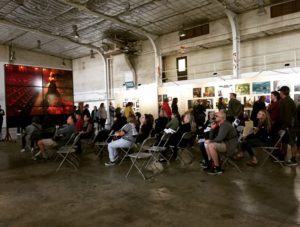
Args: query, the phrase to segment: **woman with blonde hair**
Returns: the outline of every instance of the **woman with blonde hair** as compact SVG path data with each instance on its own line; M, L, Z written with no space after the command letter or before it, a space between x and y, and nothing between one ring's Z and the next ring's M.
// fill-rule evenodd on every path
M264 146L270 143L271 137L271 129L272 125L271 124L271 120L269 114L266 110L260 110L257 114L257 118L258 126L254 128L253 129L253 133L249 134L247 137L243 138L243 143L242 141L241 147L243 151L247 151L250 157L250 159L247 163L247 165L254 166L256 166L258 163L257 159L254 154L253 149L255 147L259 147Z

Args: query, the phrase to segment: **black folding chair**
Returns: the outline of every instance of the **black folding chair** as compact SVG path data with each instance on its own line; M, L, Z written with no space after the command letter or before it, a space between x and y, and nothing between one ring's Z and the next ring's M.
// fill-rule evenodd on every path
M78 134L74 133L64 146L60 147L58 151L56 152L57 156L62 158L62 160L56 170L57 173L65 162L67 162L72 166L73 166L76 171L79 167L80 158L76 155L76 151L77 143L80 139L81 134ZM74 141L71 143L72 139Z
M267 155L263 161L261 165L261 168L264 165L269 158L270 157L274 159L281 167L284 167L283 163L274 155L275 152L281 149L282 138L283 138L286 133L286 131L284 130L280 130L278 133L279 137L277 141L274 145L275 146L263 147L258 147L263 150Z

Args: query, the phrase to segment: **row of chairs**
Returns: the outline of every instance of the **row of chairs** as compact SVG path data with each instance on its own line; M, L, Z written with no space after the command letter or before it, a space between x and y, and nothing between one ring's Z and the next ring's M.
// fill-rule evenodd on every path
M124 154L119 164L120 166L126 157L129 157L131 161L130 167L125 176L128 177L134 167L142 177L145 181L147 179L144 172L144 169L147 169L148 165L153 162L158 162L161 158L165 160L169 166L170 160L176 149L178 153L177 158L182 164L185 164L182 158L182 153L185 152L190 156L191 160L193 160L194 156L185 144L184 146L182 142L185 140L189 141L193 136L193 132L187 132L182 135L176 146L170 146L171 154L168 158L164 152L167 150L167 145L171 134L164 133L157 145L155 145L157 138L155 137L148 137L139 147L137 144L133 143L131 147L122 150ZM77 170L79 168L80 158L76 154L76 145L80 139L80 134L74 133L71 137L66 144L57 151L57 157L62 159L56 171L57 173L63 164L67 162ZM272 146L259 147L266 153L266 156L262 162L261 166L265 165L265 164L270 157L278 163L283 168L283 164L280 162L275 154L275 152L281 149L281 142L286 132L283 130L279 130L279 137L275 144ZM102 157L104 151L108 144L109 138L114 135L112 131L106 140L102 142L97 142L95 145L98 151L97 154L98 157ZM229 164L240 172L243 172L241 170L231 157L233 156L227 156L226 154L220 158L222 158L222 168ZM138 151L134 153L130 153L133 147L137 147ZM139 162L142 160L141 164Z

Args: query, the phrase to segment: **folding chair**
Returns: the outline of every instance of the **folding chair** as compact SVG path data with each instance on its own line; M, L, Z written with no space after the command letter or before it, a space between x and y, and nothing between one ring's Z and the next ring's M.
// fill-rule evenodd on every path
M233 158L234 154L229 155L227 152L225 153L218 153L220 154L220 158L222 161L222 163L221 168L224 169L224 167L228 164L229 164L235 168L238 172L242 173L242 172L238 165L234 162Z
M146 178L143 172L142 171L143 168L147 166L152 159L153 155L153 153L151 152L146 152L144 151L148 151L148 147L150 147L156 142L156 138L155 137L151 137L146 139L145 139L137 153L130 154L127 156L129 156L132 163L125 177L127 178L129 175L133 167L135 167L139 173L140 173L144 180L146 180ZM143 159L143 162L140 164L137 162L142 159Z
M191 158L192 161L194 157L192 153L187 149L189 144L189 142L192 138L194 134L192 133L194 132L187 132L185 133L184 133L179 141L176 146L170 146L171 150L172 150L172 154L170 158L168 159L170 160L174 154L175 153L175 149L179 149L177 151L177 156L176 160L180 160L180 161L183 165L185 164L181 156L181 155L185 150L188 153ZM185 141L187 142L185 146L183 143L183 141Z
M278 132L279 138L275 144L271 147L258 147L261 148L267 155L263 161L261 165L261 168L264 165L269 158L270 157L271 157L282 167L284 167L283 163L274 155L274 152L280 150L281 148L281 143L282 139L286 133L286 131L285 130L281 130Z
M96 142L95 145L98 151L97 153L97 157L103 156L103 152L105 148L107 148L108 143L109 139L113 136L114 132L112 129L108 136L108 138L104 141L100 142Z
M64 146L60 147L56 154L57 154L57 156L62 158L62 160L56 170L57 173L66 160L66 162L67 162L75 168L73 169L77 170L79 167L80 158L76 155L76 145L79 140L81 135L79 134L75 134L75 132ZM73 139L73 143L71 144L72 139Z
M147 150L153 153L153 157L155 157L157 161L161 157L165 160L166 160L169 165L169 159L166 158L162 153L162 152L166 151L167 147L166 146L168 142L170 137L173 134L169 133L164 133L161 138L158 144L155 147L154 145L149 147Z
M136 145L134 142L127 148L120 148L120 149L124 154L119 164L120 166L122 164L125 158L129 156L129 154L130 150L134 147L136 147Z

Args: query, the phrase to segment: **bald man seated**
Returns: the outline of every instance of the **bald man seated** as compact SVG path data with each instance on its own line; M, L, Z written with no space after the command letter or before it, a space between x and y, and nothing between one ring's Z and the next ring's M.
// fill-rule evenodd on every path
M227 114L222 111L215 113L215 118L213 124L212 122L211 127L213 130L217 130L217 133L215 138L211 140L206 140L205 142L207 145L207 154L210 161L208 167L204 169L206 170L208 174L220 174L224 173L220 166L218 152L221 153L226 152L230 153L235 151L238 143L238 137L237 133L235 129L230 122L226 120L226 115Z

